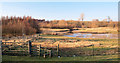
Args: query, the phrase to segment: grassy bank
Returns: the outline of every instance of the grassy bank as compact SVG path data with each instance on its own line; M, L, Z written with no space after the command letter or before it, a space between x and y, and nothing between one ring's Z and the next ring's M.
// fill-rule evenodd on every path
M117 28L107 27L100 27L96 28L72 28L75 29L71 32L76 33L82 33L80 32L85 33L105 33L118 34L118 28L116 27ZM55 29L45 28L41 28L42 31L48 31L61 32L69 32L69 29ZM76 30L77 29L79 30Z

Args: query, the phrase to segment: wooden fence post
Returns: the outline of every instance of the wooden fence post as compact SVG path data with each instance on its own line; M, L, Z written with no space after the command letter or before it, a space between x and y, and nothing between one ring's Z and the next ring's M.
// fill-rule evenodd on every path
M44 52L43 57L46 58L45 50L44 48Z
M5 47L6 45L6 39L5 41Z
M28 52L31 57L31 51L32 45L30 40L28 43Z
M51 57L51 49L49 52L49 57Z
M52 51L51 49L51 58L53 56Z
M59 45L58 43L57 50L57 56L59 56Z
M16 39L15 41L14 39L13 45L15 46Z
M93 57L94 55L94 43L92 46L93 52Z
M40 43L39 47L40 57L41 55L41 45Z

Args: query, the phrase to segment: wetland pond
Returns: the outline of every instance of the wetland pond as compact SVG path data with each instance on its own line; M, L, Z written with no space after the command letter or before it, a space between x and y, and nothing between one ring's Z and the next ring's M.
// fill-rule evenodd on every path
M69 37L73 37L86 38L101 38L104 39L102 38L107 39L118 39L118 34L98 34L86 33L76 33L68 35L63 35Z

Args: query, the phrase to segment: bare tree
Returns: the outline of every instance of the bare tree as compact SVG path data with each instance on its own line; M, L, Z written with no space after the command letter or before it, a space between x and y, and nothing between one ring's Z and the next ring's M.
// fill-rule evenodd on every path
M81 17L80 15L82 22L84 19L84 13L81 13Z
M108 22L110 22L110 16L108 16Z

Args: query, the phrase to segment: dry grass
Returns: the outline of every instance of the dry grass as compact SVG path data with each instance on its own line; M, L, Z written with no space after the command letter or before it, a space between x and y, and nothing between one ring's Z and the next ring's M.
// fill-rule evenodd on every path
M59 47L62 48L69 48L82 47L88 47L94 45L95 48L114 48L118 47L118 41L96 41L98 42L94 41L85 41L71 42L63 42L58 41L54 42L34 42L31 44L35 45L39 45L40 43L43 47L47 47L45 46L50 47L56 47L59 43Z
M41 30L46 31L65 31L70 29L55 29L45 28L41 28Z
M108 32L106 33L113 33L117 34L118 33L117 29L118 31L118 28L114 28L106 27L101 27L97 28L79 28L79 30L75 31L76 30L72 31L75 33L84 32L93 32L104 33Z

